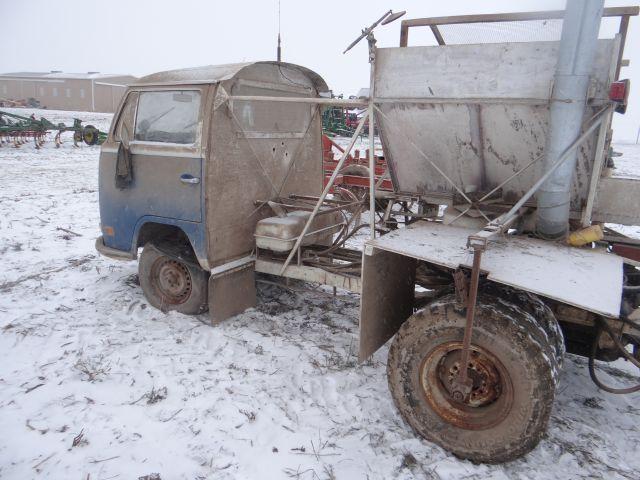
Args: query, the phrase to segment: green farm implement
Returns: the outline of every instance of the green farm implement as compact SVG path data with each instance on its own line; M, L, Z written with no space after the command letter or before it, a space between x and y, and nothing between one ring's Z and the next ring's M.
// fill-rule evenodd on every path
M61 134L68 131L73 132L74 147L83 141L88 145L102 144L106 138L107 134L90 125L83 126L81 120L76 118L71 126L61 123L55 124L43 117L37 119L34 114L28 117L0 110L0 146L10 145L17 148L26 143L33 141L37 150L45 143L47 134L56 132L54 139L56 147L62 145Z

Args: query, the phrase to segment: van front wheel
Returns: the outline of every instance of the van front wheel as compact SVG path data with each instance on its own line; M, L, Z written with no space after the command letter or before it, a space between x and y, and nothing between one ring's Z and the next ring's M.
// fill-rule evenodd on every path
M207 311L208 274L194 263L188 262L166 255L151 243L147 243L144 247L139 260L139 278L142 289L146 298L151 305L163 311L177 311L184 314L198 314Z

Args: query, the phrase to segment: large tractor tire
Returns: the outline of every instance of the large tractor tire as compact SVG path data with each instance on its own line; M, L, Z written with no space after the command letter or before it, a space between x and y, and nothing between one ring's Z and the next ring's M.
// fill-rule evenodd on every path
M390 348L387 371L390 390L397 407L408 424L420 435L462 458L484 463L499 463L515 459L533 449L545 433L552 407L563 353L562 334L552 313L539 299L527 294L519 303L510 303L514 296L482 293L478 297L467 374L474 384L467 400L454 399L452 380L458 376L466 311L456 302L455 295L446 295L410 317L401 327Z
M99 141L99 132L97 128L92 125L88 125L83 128L82 134L82 138L87 145L91 146L96 145Z
M198 314L207 311L208 305L208 273L200 268L193 262L186 262L164 254L152 243L147 243L144 247L139 260L139 281L145 296L151 305L165 312L174 310L184 314Z

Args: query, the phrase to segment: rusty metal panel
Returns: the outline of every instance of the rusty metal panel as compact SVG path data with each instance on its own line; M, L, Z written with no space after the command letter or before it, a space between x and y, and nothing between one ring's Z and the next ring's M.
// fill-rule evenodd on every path
M237 267L210 276L208 286L208 300L210 317L212 324L217 324L229 318L239 314L256 305L255 271L253 261Z
M620 311L623 275L623 258L595 249L584 249L522 236L502 236L491 242L483 255L481 268L489 280L508 285L609 317L618 318ZM368 241L365 248L381 249L422 260L451 269L456 269L461 266L470 268L473 261L473 250L467 248L467 239L478 230L444 225L431 222L420 222L411 228L397 230L377 239Z
M317 97L315 80L300 70L277 64L259 63L243 68L237 76L220 84L215 102L211 127L211 139L206 166L205 203L210 266L216 266L250 253L254 247L254 232L257 221L274 214L267 205L256 205L257 201L285 197L291 194L319 195L323 186L321 131L321 116L316 105L270 102L224 101L225 96L232 95L296 96Z
M388 163L398 191L422 193L453 193L454 189L420 153L419 149L465 192L488 191L542 155L548 126L548 101L552 89L559 42L514 43L379 49L376 57L375 96L382 114L377 115ZM592 105L602 104L608 97L608 76L617 46L617 39L599 40L593 75ZM572 197L572 210L580 211L587 193L595 143L593 139L580 149ZM531 187L540 174L541 161L537 166L529 169L503 188L503 197L508 202L514 201ZM597 111L595 106L587 111L587 117Z
M359 361L363 361L369 357L394 335L400 326L413 312L413 306L415 291L415 276L417 261L409 256L398 255L388 251L374 249L371 254L363 256L361 303L360 310Z

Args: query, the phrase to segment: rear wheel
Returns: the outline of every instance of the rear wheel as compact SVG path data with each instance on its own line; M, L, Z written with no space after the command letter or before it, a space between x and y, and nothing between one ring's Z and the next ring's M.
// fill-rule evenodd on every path
M163 311L173 310L186 314L198 314L207 311L208 274L194 263L180 260L162 253L153 243L147 243L144 247L139 262L139 280L145 296L151 305Z
M87 125L82 132L82 136L84 141L87 145L92 146L97 144L99 140L99 132L97 128L91 125Z
M402 325L390 348L387 373L391 393L402 416L417 433L459 456L476 462L499 463L517 458L535 447L545 432L553 402L562 352L557 355L555 333L550 335L538 319L524 308L492 295L479 294L469 361L466 365L468 376L474 383L469 397L462 400L453 387L453 381L463 367L460 363L465 320L464 309L457 305L453 294L445 296L411 317ZM549 309L544 307L545 322L554 319Z

